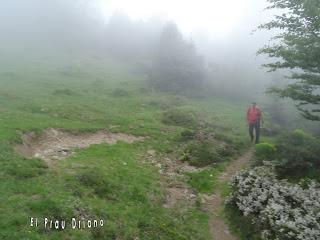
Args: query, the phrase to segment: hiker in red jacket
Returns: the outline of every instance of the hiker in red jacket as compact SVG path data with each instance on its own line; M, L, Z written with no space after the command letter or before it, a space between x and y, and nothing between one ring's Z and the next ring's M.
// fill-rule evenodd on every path
M255 130L255 142L256 144L259 143L260 131L260 120L263 123L262 113L260 109L260 108L257 107L255 102L253 102L251 106L248 108L247 113L247 118L249 129L249 133L251 138L251 142L253 142L254 140L254 136L253 131Z

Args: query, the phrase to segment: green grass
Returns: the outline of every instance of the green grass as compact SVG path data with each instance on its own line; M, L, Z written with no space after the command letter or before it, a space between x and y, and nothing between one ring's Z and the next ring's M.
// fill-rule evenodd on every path
M221 186L221 183L217 180L218 175L222 173L225 168L225 162L214 167L211 167L208 169L203 170L199 172L193 173L189 173L187 174L189 178L188 183L191 187L195 189L200 193L211 193L216 190L216 188Z
M162 120L163 113L173 106L180 109L195 112L216 124L216 131L225 137L241 143L245 141L246 128L243 115L244 105L216 98L204 99L190 99L148 91L144 78L131 73L130 67L107 60L81 59L63 59L53 58L49 60L39 59L18 62L14 59L1 60L0 79L0 182L0 239L133 239L137 237L144 239L210 239L207 214L195 207L188 208L183 212L176 209L165 209L161 207L165 197L161 176L153 165L143 163L142 158L149 148L162 153L176 150L176 140L183 128L164 124ZM13 152L12 145L20 140L21 132L35 131L40 132L48 127L61 128L76 132L108 128L113 131L144 136L149 136L145 141L128 144L122 142L111 146L104 144L92 146L86 149L77 150L77 155L61 161L53 168L48 168L41 159L25 159ZM99 230L78 230L50 231L39 228L29 228L29 217L38 217L63 218L80 217L84 215L93 218L104 218L107 225ZM211 174L216 175L222 170L218 167L190 176L189 184L200 192L211 192L216 182L208 180Z

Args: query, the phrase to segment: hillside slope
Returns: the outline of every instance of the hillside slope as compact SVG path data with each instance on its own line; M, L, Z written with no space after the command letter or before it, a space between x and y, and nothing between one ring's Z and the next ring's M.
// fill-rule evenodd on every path
M127 66L101 59L31 59L19 62L4 61L0 73L0 157L1 167L0 172L1 184L0 239L211 239L209 228L209 213L201 207L201 193L211 193L217 184L217 177L231 159L240 154L247 147L246 132L243 116L244 105L216 98L194 99L155 92L148 88L145 78L137 75ZM42 155L27 155L15 150L14 146L39 142L51 130L59 135L48 136L62 142L62 135L73 143L77 137L81 138L81 144L67 144L57 150L60 155L49 155L50 164L44 160ZM106 141L86 143L90 136L101 130L117 135L136 137L139 141L126 141L122 137L111 143ZM166 206L170 190L183 185L191 189L170 206ZM213 146L217 157L204 164L197 162L203 155L191 155L197 151L204 152ZM44 218L51 220L67 220L66 229L55 230L44 226ZM187 120L183 123L166 121L165 116L173 117L172 112L182 112L182 117L191 115L192 125ZM88 228L88 220L104 219L104 226ZM78 226L72 230L71 218L79 219L86 227ZM39 220L39 227L30 227L30 217ZM51 150L56 141L48 141L44 146ZM24 141L23 136L33 134L33 141ZM201 150L193 149L204 142L209 144ZM173 174L167 176L173 161L176 167L170 169Z

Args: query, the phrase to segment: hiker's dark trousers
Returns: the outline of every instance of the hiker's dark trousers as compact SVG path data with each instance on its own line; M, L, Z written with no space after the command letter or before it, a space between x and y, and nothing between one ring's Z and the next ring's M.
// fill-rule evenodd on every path
M255 131L255 143L259 143L260 131L260 121L256 121L258 122L250 123L249 124L249 133L251 138L251 142L253 142L254 138L254 136L253 132Z

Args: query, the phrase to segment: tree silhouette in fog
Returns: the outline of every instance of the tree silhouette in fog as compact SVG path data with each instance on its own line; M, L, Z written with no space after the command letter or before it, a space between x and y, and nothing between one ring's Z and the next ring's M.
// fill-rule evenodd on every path
M150 76L151 83L157 90L166 91L177 93L193 93L196 91L201 91L203 88L205 77L205 67L203 58L197 54L196 48L192 42L184 40L182 35L174 23L167 23L164 27L158 43L152 65Z

